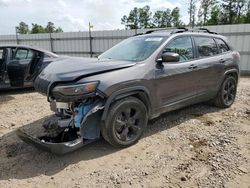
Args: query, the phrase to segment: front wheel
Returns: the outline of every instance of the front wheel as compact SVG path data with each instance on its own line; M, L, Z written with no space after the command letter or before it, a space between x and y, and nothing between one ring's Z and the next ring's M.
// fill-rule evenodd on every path
M220 89L214 101L214 103L217 107L226 108L230 107L233 104L236 97L237 89L237 82L235 78L231 76L227 76L229 77L226 77L222 84Z
M118 101L114 102L110 108L107 118L104 125L102 125L101 131L104 139L112 145L116 147L127 147L132 145L138 141L142 135L147 125L148 118L147 114L147 110L143 102L138 99L134 97L129 97Z

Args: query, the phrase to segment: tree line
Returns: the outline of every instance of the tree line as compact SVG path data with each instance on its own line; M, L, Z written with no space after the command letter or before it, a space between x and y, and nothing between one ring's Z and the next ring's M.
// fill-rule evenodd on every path
M34 23L32 23L32 26L30 30L29 25L24 22L20 22L18 26L16 27L17 33L22 34L29 34L46 33L56 33L63 32L63 29L60 27L56 27L53 22L48 22L46 26L45 27L41 25Z
M213 0L188 0L188 7L189 23L185 24L181 19L180 9L177 7L173 8L172 10L168 8L164 10L159 10L153 13L150 9L150 6L147 5L141 8L135 7L128 15L124 15L121 19L121 23L125 26L126 29L132 29L155 28L175 27L188 26L192 26L190 27L199 26L214 25L235 24L239 24L250 23L250 0L219 0L221 1Z

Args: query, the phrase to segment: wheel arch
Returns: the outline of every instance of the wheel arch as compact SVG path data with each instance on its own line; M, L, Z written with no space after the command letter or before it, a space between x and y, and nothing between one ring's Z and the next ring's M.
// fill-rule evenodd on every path
M227 70L224 75L224 80L227 76L231 76L235 78L237 83L238 83L239 77L239 71L236 69L229 69L231 70Z
M136 87L132 87L124 89L119 90L115 92L110 96L108 98L104 106L104 109L101 120L104 121L105 121L106 117L107 117L108 113L110 107L113 102L124 98L127 97L132 96L137 98L142 101L145 105L147 109L148 113L148 116L151 117L152 111L152 105L151 96L149 91L146 87L142 86L134 86Z

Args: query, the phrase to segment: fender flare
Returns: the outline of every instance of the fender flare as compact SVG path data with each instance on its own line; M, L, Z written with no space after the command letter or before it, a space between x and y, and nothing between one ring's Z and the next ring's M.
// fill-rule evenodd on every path
M149 118L152 112L152 98L149 91L146 87L142 86L133 86L135 87L131 87L119 90L111 94L113 95L109 96L104 106L104 109L101 120L104 122L108 114L109 109L113 101L117 100L133 95L143 93L146 95L147 104L145 104L148 109L149 116Z
M224 72L224 75L223 80L225 79L226 75L230 74L231 73L236 73L237 75L237 82L238 82L240 75L239 70L235 68L231 69L229 69ZM223 82L224 81L222 81L222 82Z

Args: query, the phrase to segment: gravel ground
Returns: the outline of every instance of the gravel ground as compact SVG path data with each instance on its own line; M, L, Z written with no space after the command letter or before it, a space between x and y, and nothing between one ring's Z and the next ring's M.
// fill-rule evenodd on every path
M144 136L136 145L122 150L113 148L102 139L75 152L64 156L57 156L41 151L26 144L17 138L15 131L18 127L39 125L47 116L52 115L45 97L30 90L11 91L0 93L0 187L117 187L243 187L250 188L250 78L241 78L236 101L230 109L221 109L201 104L165 114L149 123L148 128Z

